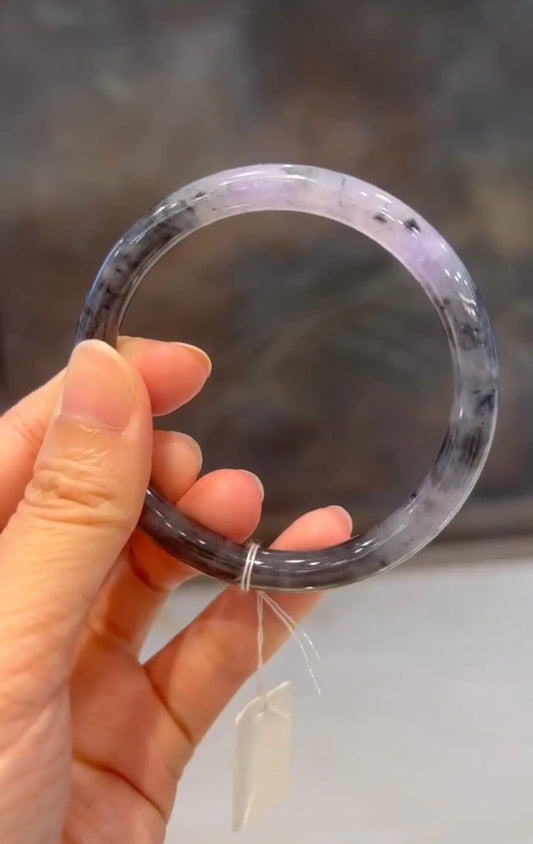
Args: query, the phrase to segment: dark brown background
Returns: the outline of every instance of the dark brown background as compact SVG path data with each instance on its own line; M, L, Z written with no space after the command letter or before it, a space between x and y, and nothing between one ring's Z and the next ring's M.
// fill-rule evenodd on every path
M529 532L533 516L533 321L531 208L533 103L533 5L525 0L330 0L166 0L66 0L51 2L3 1L0 8L1 70L0 206L2 403L4 407L64 364L84 294L109 246L147 207L184 183L224 168L265 161L308 162L353 174L395 193L432 222L455 247L478 282L495 327L501 362L502 406L496 444L476 493L444 536L482 538ZM427 469L443 433L449 400L449 367L444 336L422 293L397 265L373 245L348 230L308 218L262 215L220 223L176 248L146 281L128 316L126 331L202 344L214 357L215 371L204 396L168 423L199 436L208 468L229 464L259 471L267 486L265 536L307 507L337 502L350 507L360 527L384 515L408 494Z

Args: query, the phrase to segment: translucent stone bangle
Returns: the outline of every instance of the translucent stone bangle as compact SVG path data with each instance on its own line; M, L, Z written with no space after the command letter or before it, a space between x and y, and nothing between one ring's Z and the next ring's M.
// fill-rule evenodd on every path
M106 258L85 301L77 329L76 342L97 337L115 346L124 314L141 281L158 259L172 246L199 228L222 219L249 212L278 210L304 212L338 221L372 238L396 257L422 286L440 316L449 344L453 367L454 393L448 429L431 470L407 502L376 527L342 544L319 551L275 551L253 545L236 544L213 533L179 514L154 488L148 488L139 526L161 548L207 575L229 582L240 583L245 566L250 587L286 591L316 590L347 585L394 566L411 557L436 537L462 506L475 485L490 449L496 418L498 394L497 362L492 329L476 288L460 260L440 235L419 215L392 196L355 178L313 167L271 164L226 171L200 180L170 195L143 217L119 240Z

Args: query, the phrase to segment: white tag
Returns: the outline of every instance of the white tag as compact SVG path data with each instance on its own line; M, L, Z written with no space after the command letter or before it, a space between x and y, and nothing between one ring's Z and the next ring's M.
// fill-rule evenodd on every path
M233 831L241 831L251 819L262 813L279 801L288 789L290 778L291 704L291 683L285 682L265 695L257 696L237 717L235 723L236 742L234 772Z

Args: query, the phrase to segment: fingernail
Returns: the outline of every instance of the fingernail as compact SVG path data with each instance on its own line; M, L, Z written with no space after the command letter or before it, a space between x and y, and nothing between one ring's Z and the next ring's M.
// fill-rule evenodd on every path
M207 371L207 378L211 374L212 368L212 362L210 358L205 351L193 345L185 343L177 343L177 345L190 352L201 364Z
M351 516L348 511L344 508L340 506L336 505L332 505L327 509L337 512L342 518L346 523L347 521L350 531L351 531L353 527L353 521Z
M203 463L203 454L200 445L194 438L187 434L182 432L172 432L171 436L176 443L179 444L185 443L195 452L199 467L198 472L201 468Z
M73 352L66 372L61 403L61 415L79 420L92 427L113 429L122 431L127 427L133 410L135 392L134 383L126 365L117 351L103 341L89 340L78 345Z
M264 500L265 491L262 483L258 476L254 473L248 470L243 469L239 470L253 479L259 489L261 497L261 500Z

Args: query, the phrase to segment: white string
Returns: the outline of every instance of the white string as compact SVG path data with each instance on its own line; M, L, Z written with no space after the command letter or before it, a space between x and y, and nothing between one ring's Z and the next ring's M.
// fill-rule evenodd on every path
M297 623L273 598L259 589L256 594L257 598L257 616L258 620L257 633L257 641L258 661L257 665L258 697L264 697L264 628L263 619L265 603L282 624L286 627L291 637L296 641L304 658L309 674L318 694L323 694L313 669L307 648L297 630ZM257 543L251 543L248 550L240 582L240 589L247 592L251 589L251 581L253 570L260 547ZM300 629L300 633L311 652L320 661L320 656L312 640L304 630Z
M263 592L257 591L257 614L258 618L257 633L257 650L258 654L257 671L257 677L258 697L265 699L264 680L264 660L263 656L264 644L264 627L263 623L264 601L265 596Z
M260 548L260 545L256 543L251 543L248 549L247 555L241 578L240 587L243 591L249 591L250 589L253 566L255 565L257 553Z
M261 593L263 601L268 605L271 610L286 627L294 640L295 640L301 651L307 667L309 674L319 696L321 696L322 692L312 666L310 658L304 643L298 634L296 627L296 623L289 614L285 612L281 606L268 595ZM313 654L317 659L321 659L309 636L302 630L302 635L310 646Z
M291 629L291 632L296 632L297 628L297 622L270 596L265 593L261 593L267 603ZM300 628L300 633L306 642L316 659L320 661L321 657L312 640L303 628Z

